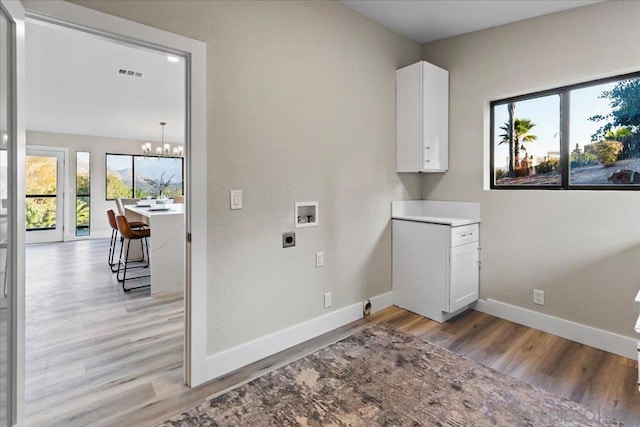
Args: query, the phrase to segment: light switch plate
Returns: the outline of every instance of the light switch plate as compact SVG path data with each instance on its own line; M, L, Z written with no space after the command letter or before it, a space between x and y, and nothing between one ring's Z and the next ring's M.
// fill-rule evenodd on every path
M230 190L230 208L231 210L235 210L242 209L242 191L240 190Z

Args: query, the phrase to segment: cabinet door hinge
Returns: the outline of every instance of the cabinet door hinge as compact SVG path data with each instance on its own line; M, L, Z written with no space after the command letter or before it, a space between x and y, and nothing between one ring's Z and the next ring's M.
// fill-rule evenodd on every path
M192 237L191 233L187 233L187 242L190 243L191 243Z

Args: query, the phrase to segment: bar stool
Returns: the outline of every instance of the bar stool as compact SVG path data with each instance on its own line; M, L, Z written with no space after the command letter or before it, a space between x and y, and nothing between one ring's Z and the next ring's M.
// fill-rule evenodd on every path
M118 268L114 268L115 265L114 260L116 245L118 238L118 232L116 220L115 213L112 209L106 211L108 219L108 222L112 230L110 242L109 254L108 259L108 263L112 272L116 272Z
M146 228L140 229L132 229L125 216L119 215L116 218L117 230L126 242L122 242L116 277L118 281L122 283L122 287L125 292L141 288L148 287L151 285L144 285L130 288L126 288L125 284L127 271L132 268L145 268L149 266L149 251L147 238L150 237L150 229ZM132 240L140 240L143 248L143 263L144 261L144 250L146 247L146 264L139 266L129 267L129 263L134 261L128 261L130 245ZM134 279L146 277L150 277L151 275L135 276ZM122 277L119 276L122 269Z
M108 263L112 272L116 272L118 268L114 268L117 264L114 260L118 238L119 233L118 231L115 212L111 209L107 210L108 222L112 230L110 243L110 247L108 259ZM130 228L135 229L147 228L148 226L144 222L133 221L129 223ZM121 235L120 240L122 244L123 237Z

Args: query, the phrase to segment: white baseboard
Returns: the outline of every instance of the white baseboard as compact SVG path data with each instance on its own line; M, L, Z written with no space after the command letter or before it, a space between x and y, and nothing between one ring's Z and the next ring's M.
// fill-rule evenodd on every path
M363 317L363 310L362 303L357 303L310 320L287 328L207 357L207 380L213 379L274 354L357 320Z
M111 230L106 231L97 231L91 232L90 236L77 236L74 234L65 234L64 239L65 242L71 241L88 240L96 239L111 238Z
M383 294L370 298L371 306L371 313L374 313L383 309L389 307L393 305L393 291L390 291Z
M90 238L98 239L101 238L110 238L112 233L111 230L104 230L106 231L93 232L91 233Z
M583 344L625 357L636 360L638 352L637 347L638 343L635 339L563 319L491 299L479 300L472 306L475 310L558 336Z

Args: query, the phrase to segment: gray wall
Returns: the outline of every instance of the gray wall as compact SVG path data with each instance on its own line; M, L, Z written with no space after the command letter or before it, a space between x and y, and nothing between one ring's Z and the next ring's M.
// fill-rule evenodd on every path
M477 201L481 203L483 221L481 229L482 256L481 299L489 298L632 337L635 320L633 299L640 286L640 198L637 192L590 191L486 191L484 186L488 177L489 101L632 71L640 70L640 51L637 46L640 34L637 18L640 14L640 2L605 2L593 5L424 45L422 58L450 70L450 170L445 175L423 176L423 197L430 199ZM545 289L546 304L543 308L532 304L532 288Z
M209 353L215 353L391 290L390 201L421 198L421 180L417 175L399 176L395 173L395 69L420 60L420 46L335 1L234 1L222 2L146 1L78 1L79 4L206 42L208 53L208 184L209 188L208 225L209 257L208 299ZM293 229L293 202L318 200L321 226L297 230L297 247L281 249L281 233ZM243 189L244 207L241 211L229 211L230 189ZM315 268L315 251L325 251L325 267ZM333 307L327 311L323 307L323 293L333 292Z

